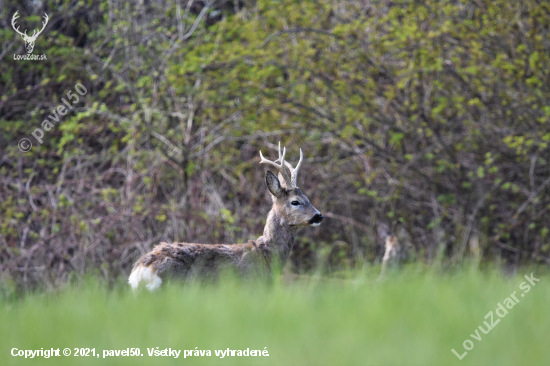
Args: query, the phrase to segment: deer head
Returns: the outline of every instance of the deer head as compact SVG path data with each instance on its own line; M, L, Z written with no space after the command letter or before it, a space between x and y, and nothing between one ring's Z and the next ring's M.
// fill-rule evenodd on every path
M12 19L12 26L15 31L22 37L25 43L25 46L27 53L32 53L36 39L42 32L45 28L48 22L49 18L47 14L44 15L43 27L39 31L35 29L30 37L26 34L27 30L23 33L19 31L19 26L16 27L16 20L19 16L17 10Z
M324 217L310 202L297 186L297 175L303 159L302 151L300 148L300 159L295 168L285 160L286 148L281 152L280 141L279 143L279 159L272 161L265 159L260 151L261 163L270 165L278 170L278 177L270 171L266 171L266 184L272 196L274 208L279 214L285 225L292 227L313 226L319 226ZM287 173L286 168L288 168L290 175Z

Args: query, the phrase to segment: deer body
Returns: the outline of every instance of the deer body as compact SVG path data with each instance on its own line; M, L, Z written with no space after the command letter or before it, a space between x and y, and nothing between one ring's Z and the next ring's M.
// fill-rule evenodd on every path
M262 262L270 263L270 254L268 250L260 250L253 243L243 244L225 245L178 243L171 244L161 243L150 252L140 258L136 263L129 279L129 283L135 290L143 280L150 291L160 287L163 278L187 278L191 276L196 276L202 278L216 278L222 268L230 267L246 273L253 267L257 267L257 263Z
M323 217L296 186L296 176L303 157L294 169L289 163L284 161L285 152L281 155L279 145L279 155L280 165L262 158L261 162L275 166L279 171L279 177L284 178L285 185L269 170L266 174L266 183L272 197L273 205L268 217L262 236L245 244L223 244L161 243L150 252L142 256L135 264L128 281L134 290L143 282L150 291L159 287L165 278L179 278L183 279L195 276L202 278L216 278L221 270L228 267L246 275L254 271L268 273L274 260L283 266L289 258L296 236L298 229L305 226L319 226ZM284 166L291 171L292 179L287 175Z

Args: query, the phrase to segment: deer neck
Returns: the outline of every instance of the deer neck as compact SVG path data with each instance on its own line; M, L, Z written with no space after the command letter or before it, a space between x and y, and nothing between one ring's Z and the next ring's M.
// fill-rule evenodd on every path
M289 257L291 251L296 237L297 228L289 226L287 220L285 220L285 215L277 211L274 206L269 213L263 234L264 235L257 239L267 245L273 252L276 255L281 266L284 266Z

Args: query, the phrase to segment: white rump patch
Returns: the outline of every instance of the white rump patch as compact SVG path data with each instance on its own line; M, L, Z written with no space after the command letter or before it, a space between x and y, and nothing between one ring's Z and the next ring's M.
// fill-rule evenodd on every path
M143 281L146 283L146 288L150 291L157 290L160 286L163 280L159 276L154 273L150 267L145 267L140 265L140 266L134 269L130 275L128 281L133 290L136 290L139 286L140 282Z
M318 226L321 224L319 223L315 223L311 224L311 226Z

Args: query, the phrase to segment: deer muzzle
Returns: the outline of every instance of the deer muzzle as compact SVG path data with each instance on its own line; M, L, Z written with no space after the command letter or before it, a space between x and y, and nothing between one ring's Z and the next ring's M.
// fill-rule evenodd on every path
M324 217L322 214L318 213L309 220L309 224L312 226L319 226L321 223Z

